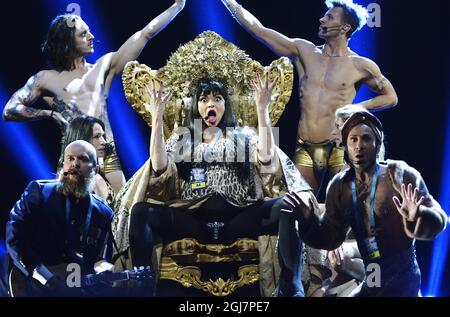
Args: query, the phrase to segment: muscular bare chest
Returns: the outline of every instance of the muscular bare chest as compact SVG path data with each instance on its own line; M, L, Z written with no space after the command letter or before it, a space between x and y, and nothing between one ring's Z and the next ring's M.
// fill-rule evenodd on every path
M321 54L315 54L307 59L299 70L299 92L300 102L302 113L298 136L305 140L313 142L321 142L325 140L331 139L332 122L337 109L347 104L351 104L355 98L358 84L361 79L361 74L356 69L350 57L336 58L325 57Z
M85 114L97 117L100 116L106 104L107 96L107 89L105 86L105 72L99 64L84 71L80 71L62 72L55 75L51 78L47 84L47 88L52 96L72 107L76 107L80 111Z
M355 92L359 82L362 78L360 73L355 67L351 57L335 57L331 58L320 54L316 54L311 58L311 62L304 67L304 75L302 79L302 82L305 87L311 89L324 90L330 93L350 93Z

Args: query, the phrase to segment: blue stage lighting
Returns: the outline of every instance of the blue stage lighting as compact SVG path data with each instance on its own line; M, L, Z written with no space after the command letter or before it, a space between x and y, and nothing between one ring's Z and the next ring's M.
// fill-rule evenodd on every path
M450 229L447 228L434 242L430 271L430 278L428 282L427 291L428 294L437 294L440 290L443 275L448 255L450 234ZM444 163L443 170L441 186L440 203L443 209L449 214L450 208L450 168ZM447 120L447 132L445 137L446 143L443 159L443 162L447 162L450 155L450 110L449 110ZM450 109L450 103L448 108Z
M109 115L112 128L114 132L115 140L124 171L128 175L133 175L136 171L142 167L149 157L149 150L150 140L144 139L144 134L140 132L138 120L143 120L139 117L128 103L126 99L120 76L114 80L111 87L109 102Z
M230 25L231 21L229 18L229 13L221 1L201 0L189 0L187 6L191 11L191 14L193 18L192 22L195 27L195 31L199 34L204 31L213 31L220 35L225 39L231 42L233 42L235 38L232 25Z
M49 163L48 159L40 149L37 143L27 127L25 123L7 122L0 120L0 129L1 141L8 150L15 160L28 180L43 179L52 179L55 177L54 170ZM8 95L0 85L0 105L6 105L9 99L9 93ZM18 140L23 140L19 144L18 145ZM3 113L3 106L1 110Z
M0 239L0 259L4 258L2 257L5 256L7 252L6 245L4 241Z

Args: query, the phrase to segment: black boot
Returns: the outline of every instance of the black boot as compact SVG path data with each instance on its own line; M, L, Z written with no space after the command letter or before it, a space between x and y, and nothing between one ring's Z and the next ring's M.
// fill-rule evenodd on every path
M282 269L278 283L278 285L275 291L275 297L305 297L305 292L301 280L301 278L297 277L293 277L293 275L284 268Z
M129 286L131 286L131 296L140 297L151 297L155 295L155 277L154 270L151 268L153 244L151 220L152 209L148 203L139 203L134 205L130 214L130 226L129 233L131 260L135 270L130 272L130 279Z
M301 279L302 273L302 242L299 236L295 219L289 214L280 213L279 222L279 229L278 250L279 260L281 267L281 272L277 289L275 295L279 297L304 297L305 294Z

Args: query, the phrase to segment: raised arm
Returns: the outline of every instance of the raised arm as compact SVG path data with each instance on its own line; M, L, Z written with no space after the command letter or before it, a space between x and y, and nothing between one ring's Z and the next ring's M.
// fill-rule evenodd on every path
M144 104L145 108L150 112L152 119L152 127L150 145L151 165L154 171L159 174L165 172L168 166L168 156L166 150L163 129L163 116L166 105L172 95L171 92L163 96L163 90L164 88L161 82L157 88L158 83L154 80L152 81L151 87L146 87L150 97L150 104Z
M371 89L376 92L378 96L374 98L360 103L360 105L369 110L379 110L384 109L391 108L396 106L398 102L398 98L395 90L393 86L387 78L383 76L378 66L372 61L365 59L361 64L361 70L365 76L362 81L365 84Z
M176 0L172 6L155 18L144 28L133 35L122 45L118 51L113 54L111 63L112 75L116 75L123 71L126 64L131 61L136 60L149 40L155 36L167 26L185 6L186 0Z
M221 0L225 5L241 26L242 26L254 37L265 44L279 56L286 56L290 57L297 56L301 57L304 52L315 49L315 45L308 41L300 39L291 39L280 33L271 29L267 28L253 15L234 0Z
M31 77L24 86L15 93L10 99L4 109L3 114L3 120L8 121L15 121L19 122L30 121L48 118L54 118L58 124L63 129L68 123L62 116L60 113L49 110L43 110L34 108L33 106L38 99L42 96L43 86L45 79L46 72L43 71Z
M264 78L260 78L259 73L257 76L256 81L252 81L252 85L255 91L255 98L257 110L258 122L258 146L257 144L258 161L264 165L266 173L275 173L278 169L278 159L276 161L274 136L273 134L269 112L269 105L270 107L272 93L275 86L278 81L277 77L273 82L269 82L269 75L266 71Z

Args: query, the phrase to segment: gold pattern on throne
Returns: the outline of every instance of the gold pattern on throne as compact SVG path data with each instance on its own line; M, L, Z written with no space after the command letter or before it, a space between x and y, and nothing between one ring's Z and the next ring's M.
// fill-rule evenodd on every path
M176 128L185 125L183 121L186 116L185 111L191 100L193 91L198 82L208 79L220 81L226 85L240 126L257 127L257 117L253 93L250 83L252 79L256 79L256 74L268 71L271 80L278 76L279 80L273 94L269 112L271 120L273 126L277 124L292 94L294 76L292 63L285 57L272 62L270 66L264 67L258 62L252 59L243 51L214 32L208 31L202 33L194 40L180 47L169 59L165 67L155 71L146 65L134 61L127 63L122 76L126 98L138 114L151 126L151 115L145 110L144 103L148 103L149 97L145 87L150 84L152 79L163 82L166 91L171 90L174 95L167 105L164 115L164 135L167 139Z
M257 241L249 239L239 239L231 245L207 244L202 244L194 239L182 239L169 244L163 248L159 276L160 280L171 280L176 282L187 288L192 287L218 297L227 296L244 286L251 285L259 281L260 277L258 264L241 265L237 271L238 280L229 279L225 280L219 277L215 280L210 279L206 281L202 281L202 274L201 269L193 264L198 263L242 262L240 261L252 262L259 261ZM190 263L191 265L182 266L183 263Z

